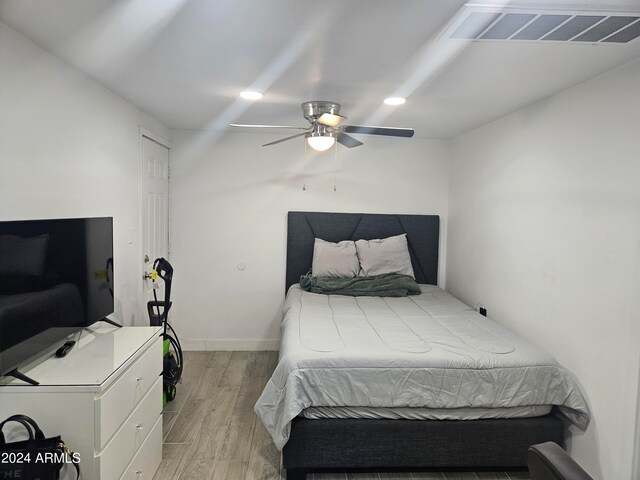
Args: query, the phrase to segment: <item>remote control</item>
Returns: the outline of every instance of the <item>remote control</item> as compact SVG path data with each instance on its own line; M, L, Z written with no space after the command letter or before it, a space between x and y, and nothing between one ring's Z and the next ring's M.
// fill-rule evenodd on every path
M57 349L56 353L55 354L56 357L64 357L73 346L76 342L72 340L68 341L64 344L64 345Z

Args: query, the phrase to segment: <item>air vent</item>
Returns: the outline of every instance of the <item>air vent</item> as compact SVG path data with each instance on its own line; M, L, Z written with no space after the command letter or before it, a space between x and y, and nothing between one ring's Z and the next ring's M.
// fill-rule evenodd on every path
M458 13L439 37L446 38L479 41L514 41L570 42L577 44L594 43L613 44L628 43L640 37L640 13L588 11L540 10L508 6L504 8L467 4Z

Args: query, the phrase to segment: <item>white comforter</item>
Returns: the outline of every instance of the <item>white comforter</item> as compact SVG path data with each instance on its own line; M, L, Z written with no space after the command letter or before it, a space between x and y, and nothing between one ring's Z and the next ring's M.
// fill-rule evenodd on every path
M280 361L254 408L280 450L289 438L291 420L306 408L314 406L417 407L437 408L492 407L512 407L542 405L558 405L562 413L579 428L585 428L589 420L589 413L584 399L570 373L557 364L556 360L507 328L482 316L440 288L421 284L422 295L398 298L331 296L309 293L294 285L289 289L284 308Z

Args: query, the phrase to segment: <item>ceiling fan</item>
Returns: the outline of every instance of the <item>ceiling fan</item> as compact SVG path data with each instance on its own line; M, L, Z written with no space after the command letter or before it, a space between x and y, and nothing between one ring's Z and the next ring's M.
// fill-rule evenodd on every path
M299 137L304 136L309 146L316 150L321 151L327 150L337 142L349 148L357 147L364 144L346 133L406 137L414 136L414 130L409 128L368 126L340 125L347 118L339 114L340 104L328 101L310 101L302 104L303 115L310 124L309 127L286 126L280 125L263 125L229 124L233 127L254 128L278 128L302 130L304 131L263 145L268 146L280 143Z

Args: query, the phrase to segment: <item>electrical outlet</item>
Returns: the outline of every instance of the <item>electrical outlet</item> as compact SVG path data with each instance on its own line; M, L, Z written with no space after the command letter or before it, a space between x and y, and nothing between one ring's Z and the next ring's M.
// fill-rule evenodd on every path
M485 305L481 303L477 303L474 307L475 308L477 312L486 317L487 315L487 310Z

